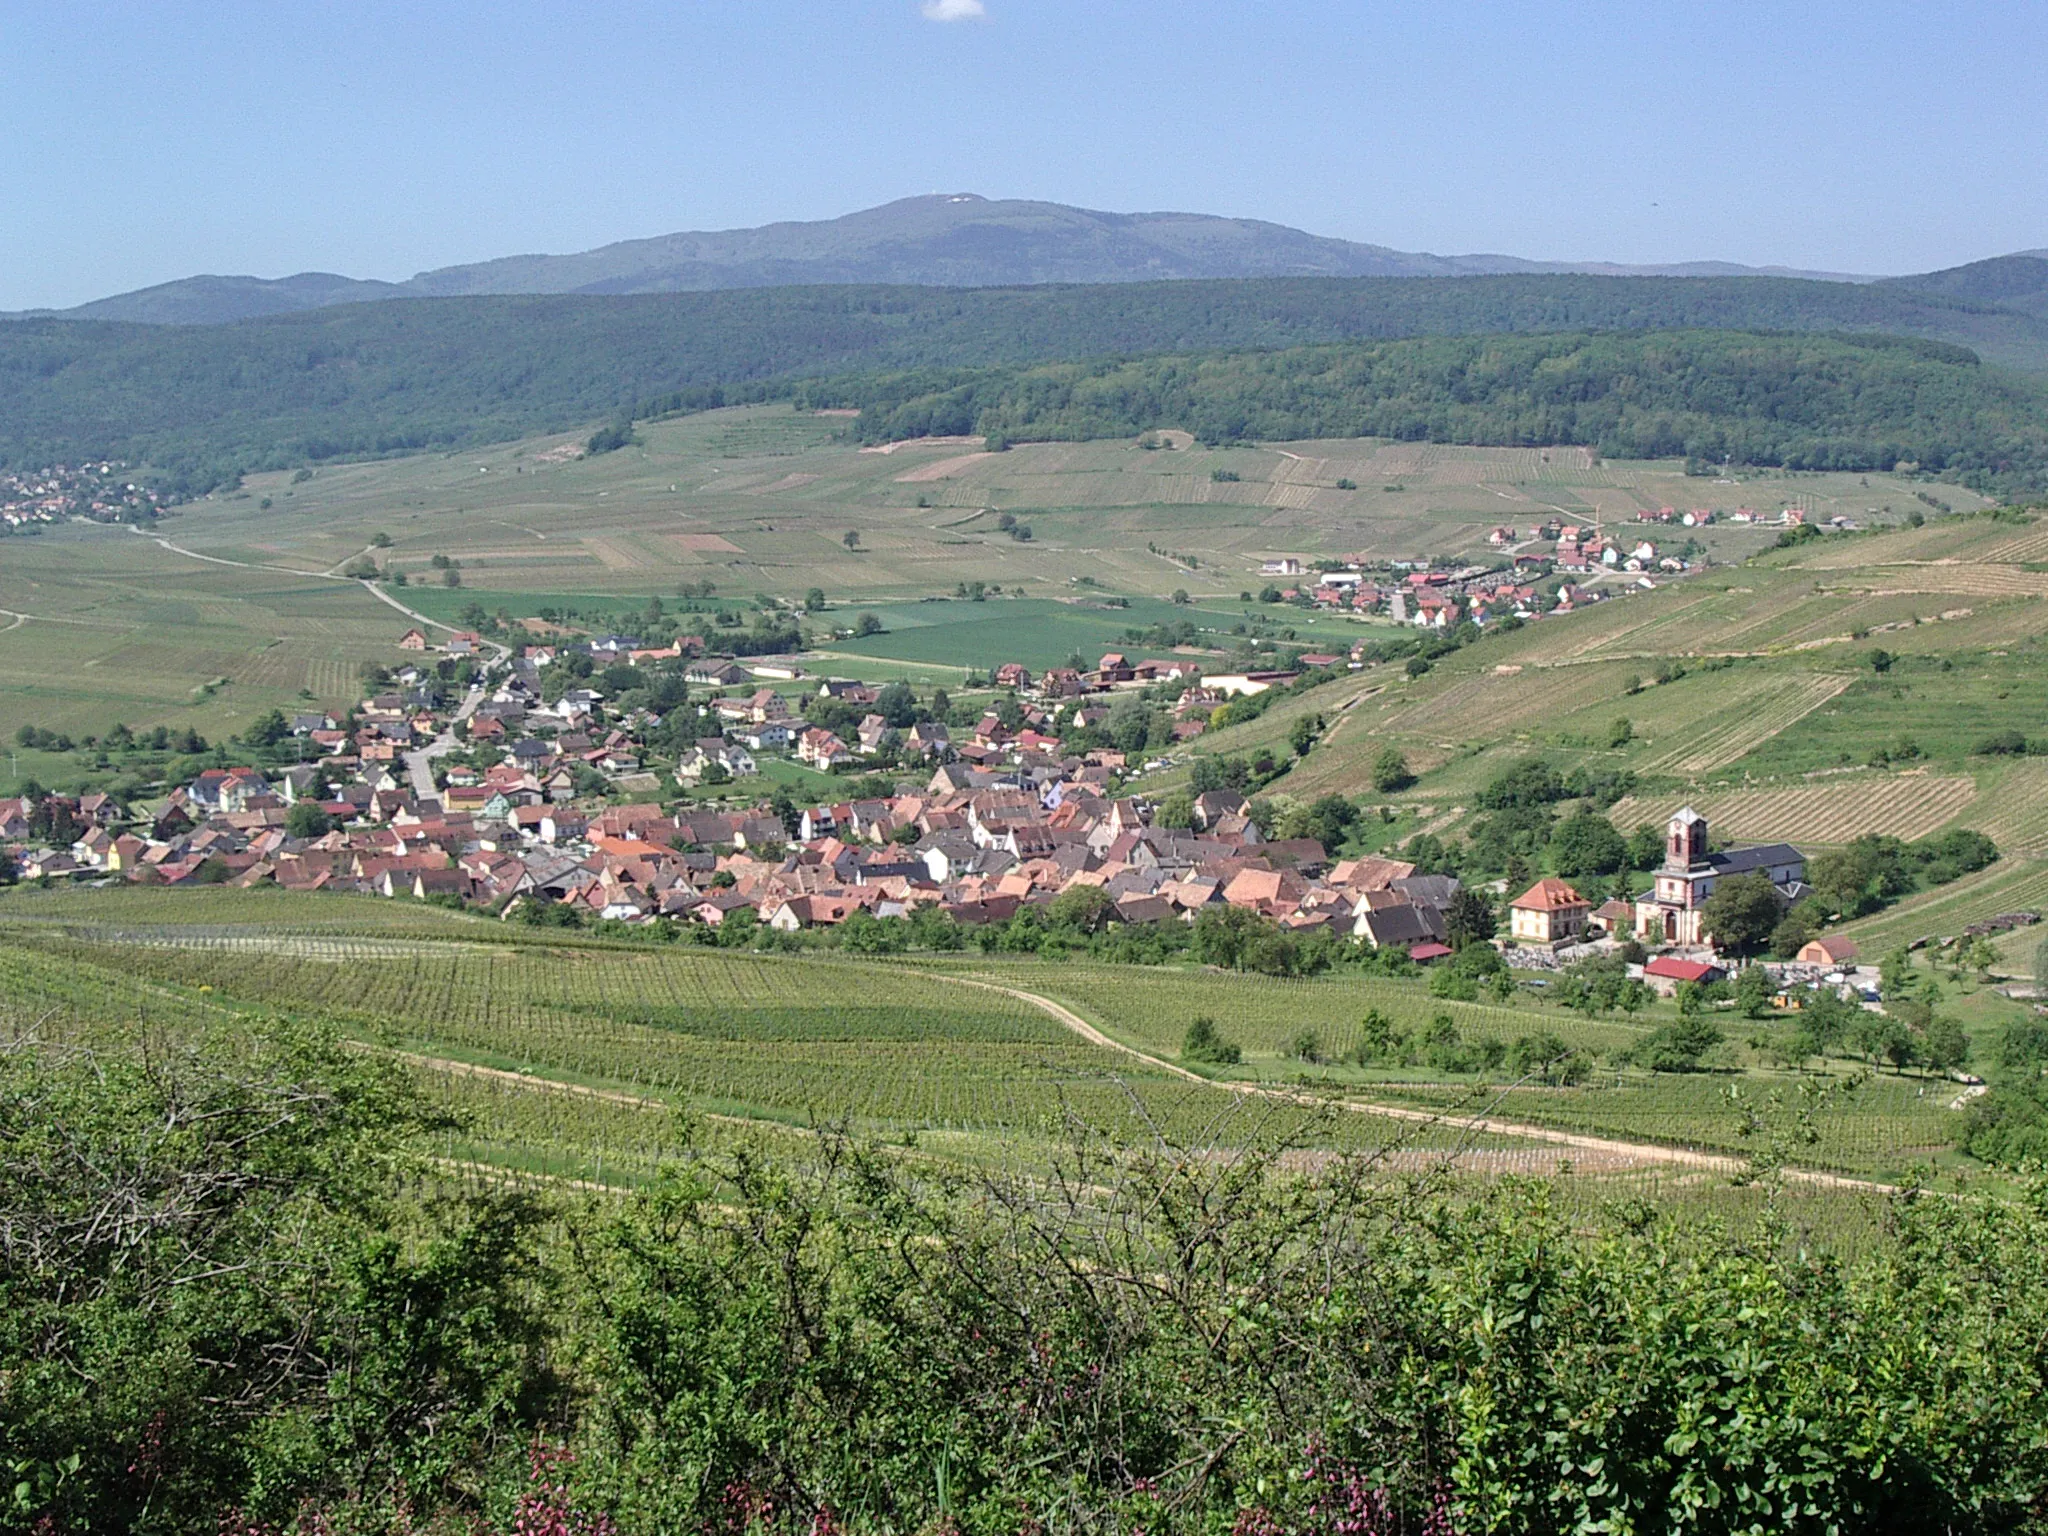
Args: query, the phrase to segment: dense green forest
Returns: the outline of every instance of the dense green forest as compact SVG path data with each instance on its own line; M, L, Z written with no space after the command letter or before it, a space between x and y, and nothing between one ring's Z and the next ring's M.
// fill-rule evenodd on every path
M2048 369L2048 321L1974 300L1881 286L1766 279L1543 277L1232 280L981 290L857 287L762 289L646 296L463 297L345 306L219 326L172 328L50 318L0 322L0 465L29 466L111 455L146 464L181 490L203 489L244 471L320 460L442 449L583 425L668 395L685 406L786 394L792 380L882 370L1012 367L1064 360L1269 348L1430 335L1707 329L1892 332L1966 343L1993 361Z
M1888 470L1904 460L1988 486L2048 484L2048 386L1986 365L1964 348L1896 337L1796 335L1692 331L1677 333L1430 338L1361 345L984 370L950 375L920 372L842 380L805 389L805 399L862 409L857 431L867 441L979 431L1000 440L1105 438L1176 426L1213 442L1366 436L1490 445L1592 444L1610 458L1675 457L1815 469Z

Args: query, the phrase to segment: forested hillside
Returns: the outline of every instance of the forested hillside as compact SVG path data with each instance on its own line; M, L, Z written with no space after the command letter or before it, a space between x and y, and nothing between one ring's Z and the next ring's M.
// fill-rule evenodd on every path
M917 373L842 381L805 392L819 404L861 407L858 434L870 441L976 431L998 440L1120 437L1160 427L1183 428L1211 442L1368 436L1487 445L1590 444L1614 458L1688 457L1812 469L1888 470L1904 460L1994 486L2048 483L2048 387L1984 365L1963 348L1891 337L1767 335L1693 331L1646 335L1433 338L1364 345L980 371L946 378Z
M1706 329L1894 332L1968 343L1992 361L2048 364L2048 322L1986 304L1882 286L1778 280L1516 276L1406 279L1289 279L982 290L854 287L760 289L678 295L449 298L345 306L213 327L162 327L36 319L0 324L0 464L33 465L112 455L148 464L183 489L205 488L249 469L450 447L578 426L676 391L693 403L787 393L788 381L881 369L1013 367L1064 360L1269 348L1429 335Z

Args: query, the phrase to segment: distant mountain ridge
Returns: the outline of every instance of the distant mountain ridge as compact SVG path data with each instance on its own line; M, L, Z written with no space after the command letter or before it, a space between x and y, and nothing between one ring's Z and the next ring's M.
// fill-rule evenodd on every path
M423 272L400 284L312 272L276 279L197 275L39 316L155 324L208 325L345 304L420 297L553 294L622 295L836 284L989 287L1271 277L1444 277L1548 273L1693 277L1768 276L1864 282L1868 277L1709 261L1660 266L1535 261L1498 254L1442 256L1325 237L1265 221L1182 213L1112 213L1028 200L994 200L960 192L908 198L830 220L776 223L752 229L683 233L625 241L570 255L521 255Z
M1949 298L1994 305L2048 319L2048 250L2036 250L1985 260L1938 272L1885 280L1892 285Z

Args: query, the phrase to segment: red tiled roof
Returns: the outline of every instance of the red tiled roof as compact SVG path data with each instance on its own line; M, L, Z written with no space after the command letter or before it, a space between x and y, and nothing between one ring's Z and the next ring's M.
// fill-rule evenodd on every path
M1590 907L1589 903L1565 880L1549 877L1538 881L1510 905L1516 910L1556 911L1576 907Z
M1713 975L1717 968L1704 962L1685 960L1670 956L1656 956L1646 962L1644 969L1646 975L1678 981L1701 982Z

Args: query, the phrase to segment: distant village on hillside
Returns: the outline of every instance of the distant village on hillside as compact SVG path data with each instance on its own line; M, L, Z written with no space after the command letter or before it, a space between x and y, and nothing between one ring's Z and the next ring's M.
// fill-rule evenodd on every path
M59 465L32 471L0 471L0 531L27 531L75 517L98 522L145 523L155 518L167 504L162 491L123 478L130 466L113 460L77 465Z

